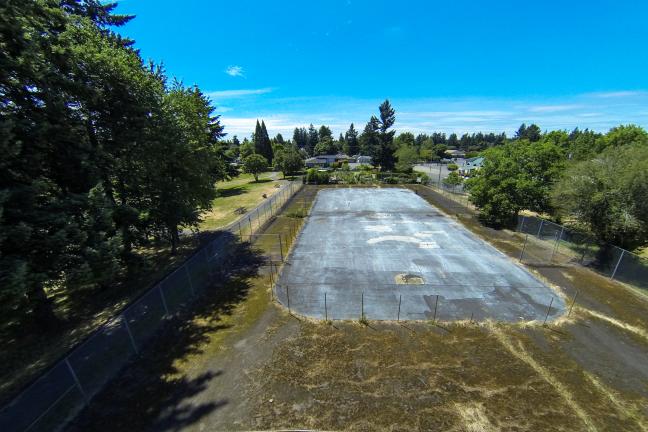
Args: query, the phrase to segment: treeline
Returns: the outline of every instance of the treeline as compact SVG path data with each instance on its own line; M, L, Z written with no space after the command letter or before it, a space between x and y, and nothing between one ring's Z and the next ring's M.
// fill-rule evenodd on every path
M227 148L225 156L233 160L238 158L244 162L244 169L251 171L245 167L249 165L246 161L260 162L257 156L261 156L268 166L272 166L285 173L298 171L304 165L298 161L311 156L336 154L342 152L348 155L361 155L371 156L374 164L384 170L390 170L394 168L396 162L394 136L395 132L391 130L396 120L395 111L387 99L379 107L379 117L372 116L360 135L352 122L345 134L340 134L337 140L328 126L322 125L318 130L311 124L308 129L304 128L295 128L292 140L285 140L280 133L274 139L269 137L265 123L257 121L256 127L251 139L245 138L241 143L235 135L231 140L223 142Z
M466 187L470 192L470 199L478 207L482 221L495 226L509 226L515 223L517 214L523 209L544 214L594 235L601 244L613 244L632 250L648 244L648 133L640 127L632 125L614 127L605 134L584 130L540 132L539 128L533 127L530 134L524 124L513 139L500 146L493 147L482 153L485 158L484 166L471 178L466 181Z
M48 292L64 290L68 295L80 289L105 289L142 263L134 249L154 239L167 239L174 251L179 242L179 230L196 226L201 210L209 208L215 195L214 182L227 176L226 149L218 145L224 131L207 97L196 87L186 87L178 81L169 82L161 66L143 62L132 42L110 30L129 21L132 17L113 14L116 4L103 4L98 0L66 0L10 1L0 2L0 122L0 309L5 322L48 324L53 317Z

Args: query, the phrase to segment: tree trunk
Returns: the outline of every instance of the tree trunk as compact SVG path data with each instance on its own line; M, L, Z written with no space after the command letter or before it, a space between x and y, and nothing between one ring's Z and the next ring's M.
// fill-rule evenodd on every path
M54 312L52 302L47 296L42 286L39 286L33 290L29 298L30 305L32 310L31 317L31 322L37 329L45 330L52 327L50 326L59 320Z
M171 253L172 255L176 255L179 242L179 237L177 225L174 225L169 227L171 238Z

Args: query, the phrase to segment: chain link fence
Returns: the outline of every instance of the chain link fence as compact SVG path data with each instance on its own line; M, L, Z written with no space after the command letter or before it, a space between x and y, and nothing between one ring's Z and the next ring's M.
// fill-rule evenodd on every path
M132 303L118 315L107 321L88 338L38 378L0 411L0 431L6 432L21 431L58 431L82 409L127 362L132 356L137 354L165 321L213 285L226 271L236 245L240 242L254 241L264 227L302 187L302 181L294 181L285 185L275 194L260 205L223 229L220 235L197 252L182 265ZM272 238L279 246L271 251L270 260L282 261L287 251L283 248L280 234L271 234Z
M644 289L648 289L648 260L636 254L613 245L598 243L593 237L561 225L533 216L518 216L517 232L525 234L524 245L520 255L520 260L528 264L547 265L562 265L575 263L592 268L613 280L617 280Z
M473 293L480 290L486 292L497 290L530 293L545 286L521 286L497 285L471 286L446 284L441 285L427 284L375 284L363 286L356 285L345 287L337 284L289 283L277 283L275 287L275 299L289 310L291 314L330 321L338 320L373 321L464 321L479 322L490 320L515 322L520 321L530 321L543 322L557 318L565 309L565 303L559 298L549 294L539 297L529 297L528 304L510 304L510 311L499 308L490 308L490 300L462 299L446 297L449 291Z

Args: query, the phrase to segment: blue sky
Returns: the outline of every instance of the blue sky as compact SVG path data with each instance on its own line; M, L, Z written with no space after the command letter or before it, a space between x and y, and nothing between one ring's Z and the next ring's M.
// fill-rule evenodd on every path
M604 131L619 123L636 123L648 128L648 0L451 1L313 0L291 1L121 0L118 11L138 16L119 31L134 39L144 58L164 63L169 73L189 84L195 84L211 96L229 135L248 136L257 118L264 118L271 134L279 132L290 137L295 126L328 124L336 134L345 130L352 121L360 130L385 98L389 98L397 111L397 129L418 132L514 131L522 122L539 124L543 129L588 128Z

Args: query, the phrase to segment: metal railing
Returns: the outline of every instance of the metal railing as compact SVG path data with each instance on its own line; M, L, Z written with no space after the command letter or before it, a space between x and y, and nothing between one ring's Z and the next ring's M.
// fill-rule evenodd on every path
M232 248L240 239L245 240L265 226L302 187L302 181L293 181L284 186L269 199L223 229L224 232L197 252L180 266L119 313L101 326L90 336L35 380L0 411L0 431L48 431L59 430L79 412L126 364L132 356L138 354L144 345L156 332L165 321L191 302L218 280L221 272L226 270Z

